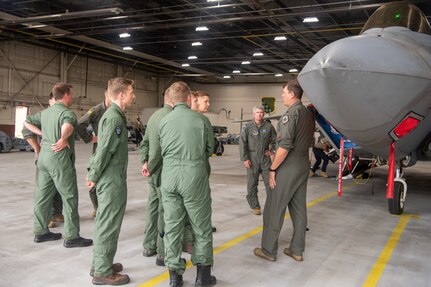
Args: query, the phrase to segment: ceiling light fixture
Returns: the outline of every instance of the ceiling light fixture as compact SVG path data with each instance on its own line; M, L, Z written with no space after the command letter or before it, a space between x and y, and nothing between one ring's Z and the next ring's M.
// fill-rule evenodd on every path
M305 23L310 23L317 22L320 20L316 17L307 17L303 19L304 24Z
M284 36L277 36L273 39L276 41L283 41L288 39Z
M230 79L232 77L228 75L226 75L222 77L225 79Z
M263 53L261 52L256 52L252 55L256 57L257 56L263 56Z
M292 69L291 70L290 68L289 73L294 73L299 71L295 68Z
M284 75L280 73L278 73L274 75L276 76L274 77L282 77Z
M119 37L122 38L126 38L132 36L130 34L126 32L127 33L123 33L119 34Z
M239 70L234 70L232 73L237 74L242 72Z
M185 63L181 65L183 66L181 67L189 67L191 65L187 63Z
M244 65L248 65L252 63L249 61L244 61L240 64Z
M196 31L208 31L209 30L208 27L204 26L198 26L197 28L196 26Z
M199 58L196 56L192 56L194 55L188 57L189 60L193 60Z
M194 42L190 45L193 46L202 46L202 43L200 42Z
M129 46L125 47L123 47L123 50L128 51L133 50L133 48Z
M207 2L220 2L224 0L222 0L207 0Z

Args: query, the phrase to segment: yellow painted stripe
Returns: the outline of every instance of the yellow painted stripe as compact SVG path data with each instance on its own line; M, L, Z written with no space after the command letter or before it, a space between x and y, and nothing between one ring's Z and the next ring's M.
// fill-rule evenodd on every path
M384 249L381 253L378 259L369 274L367 279L363 285L363 287L372 287L376 286L386 266L386 265L390 258L392 253L396 246L406 226L411 218L418 218L418 216L414 215L405 214L400 216L400 220L395 228Z
M229 241L213 249L214 255L235 245L246 239L259 233L263 231L263 226L260 226L251 231ZM151 287L156 285L168 279L169 279L169 272L165 272L136 287ZM310 207L333 196L337 194L337 192L333 192L329 194L321 197L307 204L307 207ZM186 269L192 266L191 260L186 263ZM356 184L355 183L345 187L346 190ZM289 218L289 214L286 214L285 218Z

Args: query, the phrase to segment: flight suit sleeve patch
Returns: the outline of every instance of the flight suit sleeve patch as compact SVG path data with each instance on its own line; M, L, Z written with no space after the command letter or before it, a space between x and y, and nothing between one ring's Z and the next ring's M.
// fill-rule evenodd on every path
M287 115L283 116L281 120L283 124L286 124L288 121L289 120Z
M243 125L242 130L241 132L245 132L246 128L246 126L244 126Z
M115 129L115 131L118 137L119 135L120 137L120 135L122 132L122 127L121 126L117 126Z
M256 136L258 135L258 131L253 131L253 135Z

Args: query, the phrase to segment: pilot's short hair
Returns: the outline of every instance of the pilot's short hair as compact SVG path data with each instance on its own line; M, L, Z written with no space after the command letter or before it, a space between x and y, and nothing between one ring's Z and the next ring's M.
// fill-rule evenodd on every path
M118 96L121 92L126 93L128 89L129 86L133 86L134 81L130 79L119 77L111 79L108 82L108 94L110 99L117 99Z
M209 94L207 92L203 91L195 91L197 97L203 97L205 96L209 97Z
M263 110L261 111L265 112L265 110L263 106L260 105L258 106L253 107L253 113L257 111L258 110Z
M298 81L296 80L291 80L286 83L285 87L287 87L287 90L294 93L295 97L302 100L303 90Z
M184 82L180 81L176 82L174 82L170 87L170 97L174 104L181 102L186 102L188 97L191 93L189 86Z
M71 84L65 83L59 82L61 83L56 83L52 89L51 93L55 99L55 100L59 100L63 98L65 94L70 94L73 87Z

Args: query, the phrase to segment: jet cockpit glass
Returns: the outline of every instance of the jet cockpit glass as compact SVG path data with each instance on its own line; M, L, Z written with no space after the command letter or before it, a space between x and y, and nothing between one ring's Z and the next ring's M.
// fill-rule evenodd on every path
M394 2L385 4L380 7L373 13L365 24L360 33L361 34L369 29L374 28L384 28L394 26L400 26L405 27L413 31L431 35L431 28L429 23L427 19L420 9L414 5L404 2Z

